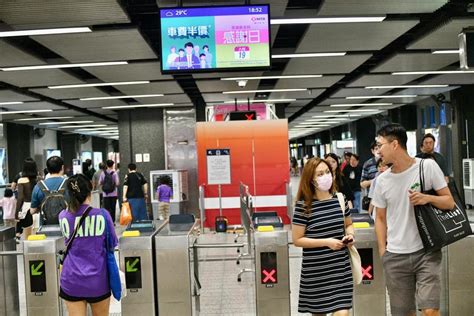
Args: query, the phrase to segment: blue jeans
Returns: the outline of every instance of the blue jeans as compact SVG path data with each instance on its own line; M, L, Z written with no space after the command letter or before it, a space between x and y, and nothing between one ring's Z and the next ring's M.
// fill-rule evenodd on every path
M353 192L354 196L353 205L354 209L357 209L357 212L360 212L361 210L361 191L355 191Z
M130 206L132 214L132 221L136 222L134 221L146 220L148 219L146 207L145 200L144 198L131 198L133 199L128 199Z

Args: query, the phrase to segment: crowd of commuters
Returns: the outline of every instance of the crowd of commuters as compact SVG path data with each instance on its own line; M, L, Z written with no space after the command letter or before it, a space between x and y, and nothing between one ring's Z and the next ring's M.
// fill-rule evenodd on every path
M69 205L70 196L66 187L68 176L65 172L64 160L57 156L52 156L46 160L46 167L41 175L35 160L31 158L25 158L21 171L14 178L10 187L5 189L3 198L0 199L0 206L3 210L3 221L5 225L16 227L17 240L26 239L43 225L58 224L58 214ZM116 209L120 208L121 202L128 202L131 208L133 221L147 220L150 216L147 205L148 197L148 183L144 175L137 171L136 165L132 163L128 165L128 172L124 177L123 188L120 182L119 170L115 168L115 163L111 159L99 164L97 171L88 158L83 164L82 174L91 184L91 191L97 191L97 202L94 203L108 211L114 223L117 219ZM169 204L172 191L170 187L166 191L166 182L165 180L155 193L160 203L160 217L166 219L169 215Z
M374 218L377 241L386 280L392 315L415 315L418 309L425 315L439 315L441 286L440 277L442 256L441 251L426 253L416 225L414 207L429 203L440 209L453 209L454 202L448 186L445 158L433 150L435 141L434 136L428 133L423 137L420 154L411 158L407 151L407 132L400 124L390 124L378 130L375 144L371 145L372 157L360 165L358 155L346 152L341 160L335 153L325 154L324 159L312 158L303 165L292 221L293 245L304 248L300 282L298 312L321 315L330 314L340 316L347 316L352 307L353 289L353 280L347 247L353 244L355 239L350 213L361 211L361 190L369 198L368 210ZM436 194L430 195L420 192L420 158L429 158L424 163L423 173L425 190L434 190ZM342 192L344 203L339 202Z

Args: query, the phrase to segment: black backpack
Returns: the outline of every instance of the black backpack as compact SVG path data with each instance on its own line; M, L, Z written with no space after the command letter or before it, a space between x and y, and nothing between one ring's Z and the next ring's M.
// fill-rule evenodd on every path
M60 185L57 190L51 190L47 187L46 183L42 180L37 184L43 193L44 193L45 197L40 207L42 219L42 225L58 225L59 221L58 216L61 211L67 208L67 204L64 196L65 190L65 183L67 179L64 179Z
M113 178L113 176L114 172L108 173L110 172L104 171L104 179L102 187L102 191L107 194L114 192L116 187L116 184Z

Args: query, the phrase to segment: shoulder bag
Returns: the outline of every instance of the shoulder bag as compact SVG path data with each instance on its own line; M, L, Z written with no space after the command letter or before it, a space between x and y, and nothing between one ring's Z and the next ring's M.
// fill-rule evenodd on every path
M81 217L77 226L76 226L72 236L70 238L68 242L64 251L62 250L59 251L60 259L59 261L61 266L62 266L72 245L72 243L76 236L78 231L79 227L81 227L85 219L88 215L92 208L92 207L89 206L84 212Z
M431 204L419 205L414 206L416 222L420 236L422 240L425 252L428 253L436 251L467 236L473 234L464 205L454 185L450 184L448 187L454 199L455 205L452 210L440 210ZM419 172L421 192L427 194L436 195L435 190L425 191L423 166L425 158L420 163Z
M351 246L347 245L347 248L350 260L353 278L355 284L360 284L362 281L363 276L362 271L361 259L359 254L355 246L353 245ZM336 193L343 215L343 221L345 218L345 207L344 196L339 192ZM344 224L344 235L345 233L345 222Z
M106 248L107 272L108 276L109 284L113 297L118 301L120 301L121 297L122 288L119 270L115 257L114 251L114 247L112 246L111 241L110 230L114 228L109 227L109 224L107 220L107 215L102 208L102 215L104 216L105 222L106 244L105 242Z

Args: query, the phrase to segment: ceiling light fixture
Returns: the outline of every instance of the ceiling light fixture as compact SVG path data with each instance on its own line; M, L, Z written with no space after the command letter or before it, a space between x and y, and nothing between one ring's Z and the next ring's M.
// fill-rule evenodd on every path
M333 104L329 106L332 107L346 107L363 106L389 106L394 104L392 103L350 103L348 104Z
M118 127L104 127L100 128L84 128L75 130L75 132L80 132L93 131L97 131L114 130L118 130Z
M392 75L430 75L449 74L470 74L474 73L474 70L447 70L443 71L416 71L396 72L392 72Z
M359 117L361 115L353 114L342 114L338 115L334 114L336 115L321 115L311 116L314 118L340 118L344 117L347 118L355 117ZM334 113L341 112L340 109L339 111L335 111Z
M71 116L66 116L62 117L45 117L27 118L14 120L17 121L34 121L45 120L62 119L67 119L74 118Z
M306 91L309 89L305 88L294 88L292 89L273 89L255 90L229 91L225 91L221 93L224 94L234 94L253 93L265 93L284 92L289 92Z
M432 54L459 54L460 52L460 50L458 49L454 50L436 50L432 51Z
M278 59L279 58L301 58L320 57L339 57L344 56L348 53L346 52L332 52L327 53L309 53L289 54L278 54L272 55L272 58Z
M290 103L296 101L296 99L263 99L257 100L259 99L251 99L250 102L253 103ZM243 104L243 103L247 104L248 100L237 100L238 105L239 104ZM224 104L233 104L236 102L234 101L225 101Z
M329 17L307 18L283 19L271 19L270 22L271 25L292 24L318 24L341 23L366 23L381 22L385 20L386 16L376 16L372 17Z
M47 112L51 112L54 111L50 109L44 110L31 110L13 111L0 111L0 115L17 114L37 113Z
M57 128L63 129L67 129L74 128L74 129L90 127L107 127L107 125L105 124L88 124L84 125L76 125L60 126Z
M114 106L102 107L102 109L114 109L118 110L123 109L140 108L155 107L161 107L172 106L175 104L173 103L162 103L158 104L142 104L132 105L118 106Z
M34 70L57 69L65 68L88 67L108 66L125 65L129 63L126 61L120 61L118 62L104 62L86 63L64 64L47 65L25 66L14 67L0 68L1 71L17 71Z
M394 89L415 88L440 88L449 87L449 85L447 84L440 84L426 85L420 84L422 85L402 85L374 86L366 86L365 89Z
M244 77L238 77L222 78L219 80L228 81L251 80L255 80L276 79L293 79L314 78L320 78L324 76L322 75L317 74L319 75L291 75L271 76L264 76Z
M374 109L356 109L352 110L327 110L323 112L330 113L340 113L341 111L344 112L371 112L376 113L381 112Z
M51 122L39 123L39 125L57 125L74 124L91 123L95 122L93 121L65 121L63 122Z
M112 86L131 85L148 84L151 82L149 81L130 81L128 82L120 82L100 83L80 84L66 85L48 86L49 89L60 89L79 88L93 87Z
M120 99L137 98L141 98L160 97L165 95L163 94L151 94L147 95L136 95L118 96L98 97L94 97L84 98L78 99L82 101L102 100Z
M89 27L72 27L70 28L63 28L41 29L30 30L12 31L4 31L0 32L0 38L7 37L27 36L46 35L67 34L93 32Z
M3 105L11 105L22 104L25 102L17 101L13 101L9 102L0 102L0 106Z
M379 96L352 96L344 98L346 99L381 99L398 98L414 98L418 96L416 95L381 95Z

